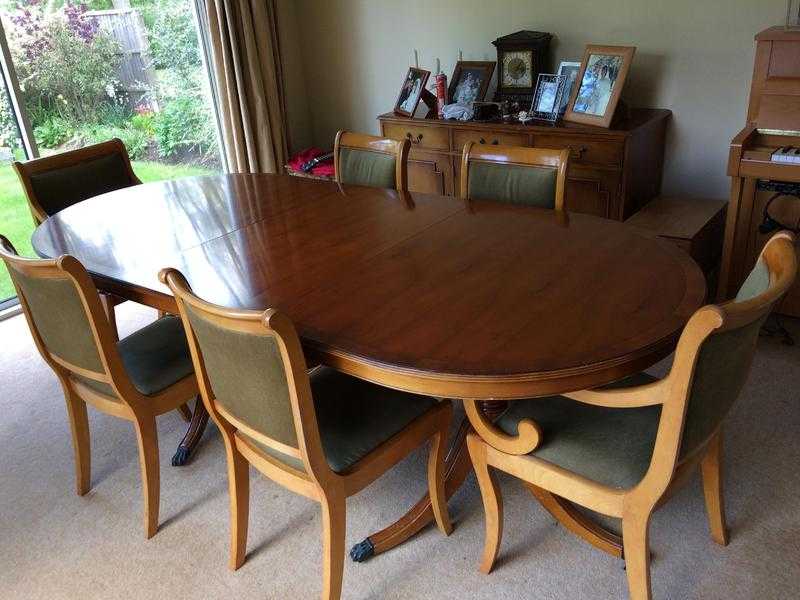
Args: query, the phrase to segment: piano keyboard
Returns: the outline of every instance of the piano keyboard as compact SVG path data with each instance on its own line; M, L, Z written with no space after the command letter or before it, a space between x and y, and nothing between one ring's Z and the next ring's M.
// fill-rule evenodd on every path
M771 156L771 162L789 164L800 164L800 148L791 146L785 146L774 151Z

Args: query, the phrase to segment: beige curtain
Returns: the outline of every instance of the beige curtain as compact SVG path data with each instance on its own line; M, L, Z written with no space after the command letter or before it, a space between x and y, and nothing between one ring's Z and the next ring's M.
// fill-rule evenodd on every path
M219 113L224 147L230 171L239 173L280 172L287 159L285 104L277 25L276 4L274 0L206 0L206 15Z

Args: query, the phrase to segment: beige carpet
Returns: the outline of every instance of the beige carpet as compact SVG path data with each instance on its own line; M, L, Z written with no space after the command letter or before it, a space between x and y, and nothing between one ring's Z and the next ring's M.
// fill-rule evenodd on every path
M317 598L320 590L320 516L315 505L253 474L248 562L235 574L227 570L228 513L224 455L217 433L210 428L197 457L185 468L172 468L168 462L185 426L176 413L160 418L162 481L161 530L151 541L143 538L139 473L133 429L125 422L91 411L93 476L91 493L82 499L74 494L72 454L64 405L56 380L37 355L22 317L0 323L0 599L164 598L169 599L263 598L276 599ZM732 541L726 549L713 545L708 534L701 494L696 479L653 518L652 535L654 592L657 599L779 600L800 597L800 369L800 347L784 347L773 339L762 339L752 377L727 429L727 495ZM472 478L449 503L457 527L448 539L430 527L405 545L363 564L346 563L343 596L350 599L481 598L601 599L625 597L624 564L589 547L558 526L516 482L504 477L501 482L506 502L506 531L496 572L486 577L475 569L483 541L483 514L476 486ZM425 490L423 454L417 453L348 504L348 546L400 515ZM152 312L128 303L121 307L121 330L128 331L152 318Z

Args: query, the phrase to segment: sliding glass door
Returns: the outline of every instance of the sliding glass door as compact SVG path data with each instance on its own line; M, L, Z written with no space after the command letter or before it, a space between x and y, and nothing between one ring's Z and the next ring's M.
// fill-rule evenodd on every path
M0 232L11 238L21 252L28 253L32 222L10 161L65 151L117 137L123 141L132 159L135 172L145 182L221 171L217 124L210 93L209 79L196 23L194 0L91 0L87 2L26 0L0 0L0 18L4 30L1 43L6 43L8 75L20 83L3 89L0 141ZM4 269L0 274L0 302L14 293ZM27 152L19 123L30 123Z

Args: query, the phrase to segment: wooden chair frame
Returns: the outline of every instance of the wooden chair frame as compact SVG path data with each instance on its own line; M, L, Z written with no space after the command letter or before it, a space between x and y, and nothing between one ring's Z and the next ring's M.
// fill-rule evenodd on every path
M747 301L704 306L691 317L680 338L671 371L664 379L642 386L620 389L578 391L564 396L589 405L617 408L630 408L661 405L661 416L650 466L642 481L631 489L615 489L587 479L528 453L538 446L541 436L540 428L531 419L519 423L519 436L508 436L483 417L472 400L465 401L468 416L477 433L468 434L468 447L481 490L486 516L485 544L479 568L483 573L490 573L497 555L502 534L502 502L499 488L490 466L522 479L535 495L555 495L602 514L622 519L622 536L630 596L634 600L651 600L650 555L648 547L648 526L653 511L671 497L699 466L702 476L705 501L712 539L721 546L728 543L722 488L722 425L694 452L679 460L685 418L695 369L702 344L710 335L751 323L768 314L793 283L797 272L794 235L781 231L763 248L762 255L770 272L770 284L767 291Z
M0 234L0 256L10 269L35 278L68 280L75 286L85 312L103 369L101 373L84 369L50 352L39 332L22 289L14 282L19 300L35 343L43 359L53 370L58 378L64 393L71 430L75 462L77 495L84 496L91 487L90 433L86 405L91 405L99 411L132 422L136 432L143 489L145 534L148 539L156 533L159 520L160 488L159 457L156 416L179 408L186 415L186 401L198 394L197 382L193 375L188 376L154 396L145 396L136 389L126 372L117 348L116 339L106 318L97 290L85 269L78 260L68 254L52 260L38 260L19 257L10 241ZM75 377L75 375L106 384L116 393L113 397L97 391Z
M130 179L131 185L142 183L134 173L126 147L120 139L114 138L108 141L61 153L24 162L17 161L13 162L13 167L21 183L35 226L40 225L49 216L42 206L33 188L32 177L41 173L70 167L84 162L114 154L120 154ZM100 297L102 304L115 336L118 337L114 307L125 300L112 295L102 293Z
M336 134L334 150L335 181L341 185L340 155L341 149L346 148L374 152L387 155L394 156L396 163L395 178L396 190L401 191L408 190L408 159L410 148L410 143L409 139L395 140L341 130Z
M564 211L564 201L567 171L570 153L569 149L553 149L477 144L468 141L463 148L461 161L460 188L462 197L467 200L471 199L469 193L469 168L475 162L515 165L526 167L530 166L550 168L557 170L554 210Z
M274 309L262 311L230 309L206 302L194 295L184 276L176 269L163 269L159 277L173 292L187 335L203 402L222 433L227 455L231 518L229 567L235 571L245 562L249 506L249 464L273 481L294 492L316 501L321 505L323 530L323 600L334 600L340 598L345 550L345 500L363 489L427 440L431 440L427 474L434 515L439 528L446 536L452 531L444 487L444 453L452 412L451 402L444 401L376 448L346 471L338 473L331 469L325 457L317 424L309 376L303 351L295 329L289 318ZM239 420L217 402L210 383L202 354L187 314L187 305L217 326L254 335L272 337L278 346L285 370L298 446L288 446L258 432ZM302 461L305 471L297 470L268 455L252 443L253 439L267 447Z

